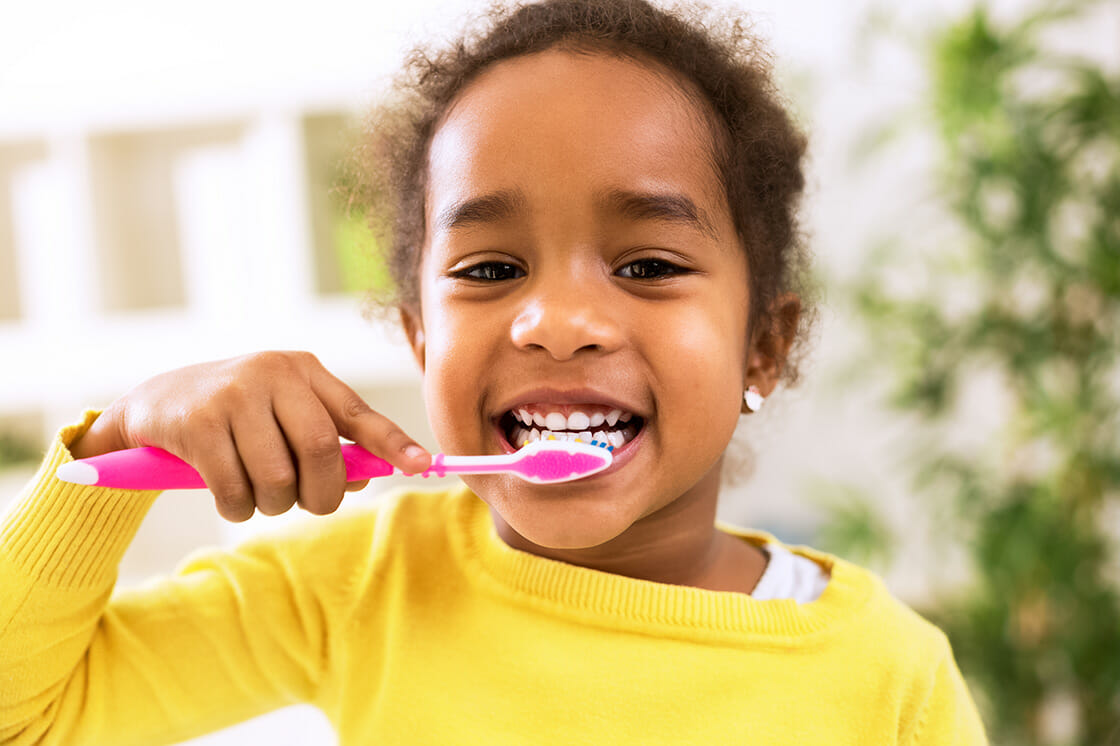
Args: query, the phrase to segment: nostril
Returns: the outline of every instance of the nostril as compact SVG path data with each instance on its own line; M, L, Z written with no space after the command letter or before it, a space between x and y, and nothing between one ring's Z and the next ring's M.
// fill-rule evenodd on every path
M596 311L591 311L575 303L548 305L538 303L528 308L515 319L510 332L514 344L523 349L547 351L555 360L567 360L579 353L604 353L619 346L621 337L618 325L613 319Z

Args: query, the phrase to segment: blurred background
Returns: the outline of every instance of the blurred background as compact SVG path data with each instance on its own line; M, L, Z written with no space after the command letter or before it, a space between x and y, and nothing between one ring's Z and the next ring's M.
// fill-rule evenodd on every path
M996 744L1120 744L1120 152L1120 7L1116 3L922 0L891 7L866 1L776 0L743 3L774 50L779 80L811 138L810 181L804 216L823 294L820 325L800 385L772 396L762 414L744 419L738 451L753 469L727 491L720 518L842 554L879 572L894 593L947 630ZM362 290L381 275L363 253L364 229L329 193L349 127L378 94L412 45L451 38L478 3L426 0L394 4L329 0L309 6L206 0L185 7L125 0L49 0L4 7L0 36L0 507L15 498L54 431L155 373L191 363L273 348L308 349L382 411L432 448L413 362L397 329L362 319ZM166 571L199 546L226 545L302 515L222 523L204 492L162 495L125 559L120 583L130 585ZM325 744L335 740L323 716L309 707L291 707L191 743ZM352 500L376 500L371 489Z

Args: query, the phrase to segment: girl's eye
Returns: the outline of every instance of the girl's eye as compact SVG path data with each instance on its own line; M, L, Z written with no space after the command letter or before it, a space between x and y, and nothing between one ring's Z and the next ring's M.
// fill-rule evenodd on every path
M649 258L630 262L618 270L617 274L622 277L642 280L659 279L687 272L684 268L670 262L659 259Z
M502 262L493 261L479 263L454 272L453 277L489 282L517 279L524 276L525 272L519 267L513 264Z

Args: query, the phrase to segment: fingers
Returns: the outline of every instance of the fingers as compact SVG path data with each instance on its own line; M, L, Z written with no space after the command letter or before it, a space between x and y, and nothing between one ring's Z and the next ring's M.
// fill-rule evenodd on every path
M328 372L312 354L295 352L265 352L181 369L156 376L127 394L121 421L127 421L128 443L161 446L195 466L214 495L219 513L230 521L244 521L258 509L267 516L282 513L297 504L315 514L326 514L338 509L345 492L365 487L365 480L348 484L338 436L347 437L407 473L420 473L430 466L432 456L387 418L373 411L351 388Z
M242 522L252 517L255 509L254 493L231 432L226 426L217 421L199 422L195 422L182 440L186 445L176 454L195 467L214 496L216 509L223 518L232 522ZM205 443L206 447L197 447L201 443Z
M278 515L290 509L298 501L297 472L287 441L270 409L261 411L240 413L233 421L233 436L247 476L247 489L256 508L264 515Z
M431 466L432 455L416 442L391 420L375 411L352 389L321 367L311 378L312 388L329 413L339 434L351 440L384 459L405 473L414 474L422 472Z
M324 405L306 385L293 384L289 389L278 393L273 402L274 413L288 445L288 449L295 462L293 476L298 475L298 480L292 479L293 491L284 494L284 500L293 499L311 513L322 515L330 513L337 509L342 499L346 484L345 466L340 447L338 430ZM280 511L291 508L292 502L288 502Z

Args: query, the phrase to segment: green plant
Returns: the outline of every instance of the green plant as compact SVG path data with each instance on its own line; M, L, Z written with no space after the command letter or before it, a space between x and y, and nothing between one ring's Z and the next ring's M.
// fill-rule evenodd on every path
M376 241L370 228L365 213L355 208L332 206L332 234L344 292L356 293L372 291L382 293L388 290L391 282L387 268L381 255L374 248Z
M908 125L933 129L939 151L938 196L954 226L916 267L914 238L884 240L847 294L876 351L864 360L890 382L890 405L920 417L925 435L910 454L917 492L933 508L942 534L966 545L971 568L966 586L936 599L922 611L948 633L996 744L1120 744L1120 578L1117 538L1120 533L1120 78L1099 62L1054 51L1047 35L1068 24L1089 23L1098 4L1064 2L999 21L982 5L933 35L928 67L932 85L928 111ZM997 421L985 439L953 437L953 428L970 420L962 408L981 379L998 382ZM896 283L900 268L911 282Z
M40 449L26 439L10 433L0 432L0 468L8 466L29 464L37 462L41 457Z

